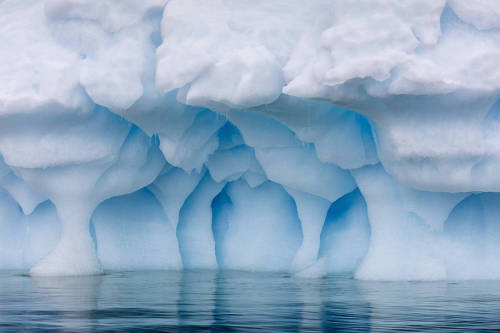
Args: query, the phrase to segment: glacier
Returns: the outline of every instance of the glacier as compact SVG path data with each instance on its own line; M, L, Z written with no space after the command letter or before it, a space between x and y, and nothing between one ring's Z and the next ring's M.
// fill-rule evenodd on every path
M106 270L174 269L227 269L288 272L297 277L321 277L328 273L347 272L359 279L384 280L500 279L500 6L497 0L385 0L333 1L122 0L0 0L0 258L0 269L20 269L34 276L99 274Z

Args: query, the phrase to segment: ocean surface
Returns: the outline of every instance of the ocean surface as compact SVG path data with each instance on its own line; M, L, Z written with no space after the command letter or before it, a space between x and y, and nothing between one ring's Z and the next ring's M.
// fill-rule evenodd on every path
M64 278L31 278L18 272L0 272L0 332L41 331L96 332L104 331L129 332L152 331L179 332L424 332L500 332L500 281L432 282L374 282L353 280L350 276L336 275L316 280L299 279L277 273L217 272L209 271L169 272L121 272L92 277Z

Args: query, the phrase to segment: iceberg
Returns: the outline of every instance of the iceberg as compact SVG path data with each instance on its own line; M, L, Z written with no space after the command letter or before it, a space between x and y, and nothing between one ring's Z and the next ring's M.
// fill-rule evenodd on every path
M496 0L417 0L301 1L99 0L2 0L0 8L0 269L21 269L33 276L94 275L110 270L169 269L231 269L253 271L283 271L300 278L321 277L328 273L351 273L356 279L388 280L500 279L500 210L500 7Z

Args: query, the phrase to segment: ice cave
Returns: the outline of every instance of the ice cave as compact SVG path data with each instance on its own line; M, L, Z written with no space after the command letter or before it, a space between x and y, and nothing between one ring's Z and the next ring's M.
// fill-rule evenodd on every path
M33 276L88 275L117 270L175 270L206 269L286 272L297 277L314 278L342 271L362 280L424 280L499 279L500 271L500 6L489 0L361 0L357 1L241 0L121 0L0 0L0 269L20 269Z

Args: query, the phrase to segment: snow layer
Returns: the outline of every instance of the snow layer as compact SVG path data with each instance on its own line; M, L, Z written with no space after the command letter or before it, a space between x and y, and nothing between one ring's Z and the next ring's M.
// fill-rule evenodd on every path
M228 269L288 271L298 277L320 277L329 272L349 272L359 279L406 280L500 278L499 254L500 156L500 7L497 0L381 0L337 1L317 0L231 1L169 0L126 1L58 0L4 0L0 2L0 204L0 267L27 270L32 275L70 275L97 274L105 270L140 269Z

